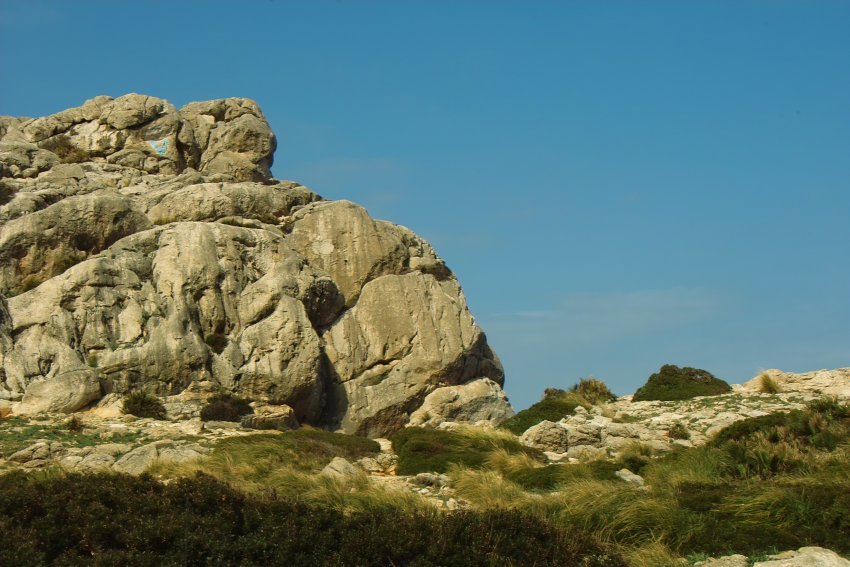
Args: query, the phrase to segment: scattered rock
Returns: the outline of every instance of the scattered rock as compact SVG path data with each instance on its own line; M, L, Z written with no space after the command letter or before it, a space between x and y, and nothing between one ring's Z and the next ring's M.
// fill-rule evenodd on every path
M644 487L645 483L644 478L636 474L625 468L615 471L615 475L619 478L637 487Z
M480 378L460 385L437 388L426 397L420 408L411 414L409 424L417 426L437 427L440 423L447 421L474 423L486 420L495 426L514 415L504 392L498 384L487 378Z
M802 547L795 551L788 551L777 555L771 556L768 560L754 563L752 567L850 567L850 561L841 557L833 551L819 547Z
M569 448L569 430L558 423L545 420L526 430L520 438L522 444L545 451L557 453L566 453Z
M298 428L299 424L293 409L286 405L259 405L254 408L254 413L244 416L241 420L242 427L254 429L271 429L284 431Z
M320 474L329 477L341 480L350 480L358 474L357 468L352 463L341 457L334 457L330 463L323 468Z

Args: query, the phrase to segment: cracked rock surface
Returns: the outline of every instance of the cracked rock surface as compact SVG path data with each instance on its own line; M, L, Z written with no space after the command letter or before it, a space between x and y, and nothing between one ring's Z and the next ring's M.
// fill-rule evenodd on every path
M502 419L512 411L500 388L504 378L501 365L471 315L457 280L429 244L405 227L373 219L362 207L347 201L327 201L297 182L274 180L270 172L277 140L255 101L235 98L191 103L179 109L162 99L133 93L117 98L99 96L79 106L42 118L0 117L0 346L0 402L15 413L74 412L109 395L143 389L161 396L175 396L202 382L256 401L291 406L295 420L371 436L384 436L407 424L429 395L442 388L487 384L487 394L474 396L474 419ZM461 407L443 405L452 416L464 415Z

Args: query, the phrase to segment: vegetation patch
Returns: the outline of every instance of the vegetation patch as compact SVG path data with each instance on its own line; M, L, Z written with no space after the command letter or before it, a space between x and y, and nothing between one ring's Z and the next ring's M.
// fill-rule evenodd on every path
M87 447L105 443L132 443L139 439L140 435L138 431L122 432L115 432L108 435L85 429L79 419L74 416L64 423L60 424L40 423L31 422L25 418L17 416L0 420L0 456L6 457L41 440L48 441L57 441L69 447Z
M398 565L434 566L543 565L576 565L617 567L624 564L618 556L605 550L586 529L563 529L542 518L516 510L464 511L447 515L425 509L410 511L389 507L347 513L267 495L261 498L247 495L203 475L164 485L147 476L139 478L107 474L38 478L21 474L0 476L0 527L4 534L4 544L0 549L0 564L26 566L50 564L159 565L236 565L371 566Z
M11 201L14 196L16 192L16 188L10 183L6 181L0 180L0 206L4 205Z
M539 461L545 460L540 451L524 446L512 435L503 432L482 430L473 428L460 428L454 431L446 431L414 427L408 427L394 434L391 438L394 449L399 457L397 469L398 474L409 475L424 472L446 472L452 464L475 469L482 468L493 451L502 450L510 454L522 454Z
M234 396L228 393L220 393L209 399L207 403L202 407L200 416L203 421L222 421L239 422L242 416L253 413L253 409L248 400Z
M142 390L138 390L131 393L123 399L122 408L123 413L132 415L142 418L152 418L162 420L166 419L166 410L159 398Z
M767 373L761 373L759 376L759 388L762 393L773 394L781 393L782 389L776 380Z
M731 385L704 370L688 367L681 368L673 365L664 365L658 372L650 376L646 384L637 390L633 397L633 401L669 401L690 399L699 396L707 396L723 394L731 391Z
M588 409L593 405L577 391L566 391L558 389L550 388L545 391L543 399L526 409L521 411L501 424L499 426L519 436L530 427L546 420L556 422L565 417L575 413L575 408L581 406Z
M571 387L571 391L577 393L589 403L593 405L598 405L616 400L617 396L613 394L604 382L593 377L581 378L577 384Z

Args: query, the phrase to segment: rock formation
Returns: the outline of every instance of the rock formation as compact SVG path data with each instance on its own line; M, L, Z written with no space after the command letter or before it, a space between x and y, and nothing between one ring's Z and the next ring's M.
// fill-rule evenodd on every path
M344 432L380 436L405 425L430 394L453 386L472 393L474 419L500 419L511 411L499 387L504 380L501 366L469 311L457 280L429 244L404 227L372 219L364 209L347 201L328 202L298 183L273 179L270 170L277 141L258 106L251 100L235 98L193 103L178 109L160 98L131 94L117 98L97 97L80 106L38 119L0 117L0 291L9 299L0 301L0 399L18 413L75 411L109 394L145 389L162 396L178 394L202 382L260 402L291 405L298 421L341 428ZM453 406L449 414L464 415Z

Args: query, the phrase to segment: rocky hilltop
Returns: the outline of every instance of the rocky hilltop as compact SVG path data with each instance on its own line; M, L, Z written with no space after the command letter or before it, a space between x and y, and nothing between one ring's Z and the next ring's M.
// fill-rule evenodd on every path
M236 98L191 103L179 109L159 98L130 93L115 99L102 95L73 108L42 118L0 117L0 293L0 411L21 414L76 411L140 389L165 397L173 417L192 417L199 404L184 403L221 390L257 401L291 406L298 420L370 436L386 435L408 423L412 414L426 405L429 414L416 420L501 420L513 413L501 388L504 378L501 365L471 315L456 278L427 242L402 226L371 218L363 208L347 201L328 201L297 182L275 180L270 171L277 140L255 101Z

